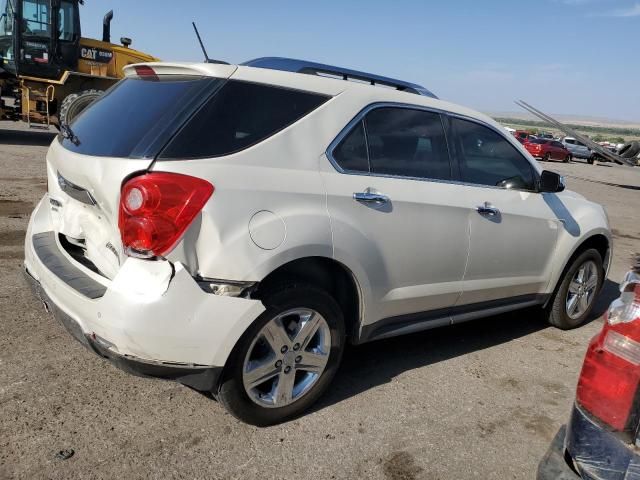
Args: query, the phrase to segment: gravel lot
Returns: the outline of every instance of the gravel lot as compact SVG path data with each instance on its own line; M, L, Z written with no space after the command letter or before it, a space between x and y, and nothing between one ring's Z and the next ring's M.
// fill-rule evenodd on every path
M577 330L565 333L546 326L535 312L517 313L349 349L333 389L311 413L296 421L263 430L238 423L213 400L178 384L129 376L88 352L65 332L32 297L21 277L22 247L29 214L46 189L44 156L53 133L31 131L0 121L0 299L0 478L262 478L487 479L534 479L537 464L570 410L579 370L588 340L600 329L600 318ZM567 176L568 187L607 206L615 236L615 255L612 270L596 309L600 316L613 297L634 252L640 251L639 203L640 169L576 162L546 166ZM73 448L74 455L66 461L56 458L57 451Z

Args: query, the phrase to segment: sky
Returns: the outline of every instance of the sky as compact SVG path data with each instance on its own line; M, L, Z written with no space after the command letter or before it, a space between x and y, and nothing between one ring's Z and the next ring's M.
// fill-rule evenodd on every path
M190 23L196 20L210 57L236 63L263 56L281 56L305 59L389 76L424 85L441 98L489 113L520 111L513 101L520 98L546 112L640 122L640 0L446 0L442 1L392 0L255 1L176 0L86 0L82 10L83 36L101 37L103 15L113 8L112 41L124 35L133 39L133 47L168 61L198 61L203 58Z

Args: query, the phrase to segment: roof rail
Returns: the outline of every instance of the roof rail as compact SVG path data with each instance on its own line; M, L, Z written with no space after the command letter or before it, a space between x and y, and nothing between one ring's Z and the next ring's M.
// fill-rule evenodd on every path
M397 89L398 90L425 96L438 99L439 98L427 89L419 85L391 78L368 73L339 67L301 60L279 57L263 57L245 62L242 65L246 66L315 75L335 77L340 77L344 80L353 80L370 83L372 85L380 85Z

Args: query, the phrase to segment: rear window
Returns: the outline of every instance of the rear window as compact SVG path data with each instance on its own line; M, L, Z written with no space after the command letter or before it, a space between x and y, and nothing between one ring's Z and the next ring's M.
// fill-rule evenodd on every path
M327 96L279 87L240 81L230 80L195 114L161 153L160 159L186 159L224 156L243 150L264 140L302 118L328 100Z
M66 138L59 137L62 144L68 150L92 156L141 157L155 156L150 149L159 142L164 145L169 137L169 131L180 126L179 120L195 108L222 84L224 80L208 77L172 75L146 78L127 78L117 84L73 121L71 125L73 133L77 139L75 143Z
M62 145L70 151L93 156L109 156L125 158L155 158L160 153L162 159L186 159L221 156L237 152L262 141L300 119L325 102L329 97L312 93L247 82L195 76L160 75L151 77L127 78L117 84L73 121L71 127L76 141L59 136Z

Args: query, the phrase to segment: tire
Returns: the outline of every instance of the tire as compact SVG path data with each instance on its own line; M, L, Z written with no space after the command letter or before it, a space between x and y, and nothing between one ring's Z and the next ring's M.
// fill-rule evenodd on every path
M328 387L339 367L345 344L345 329L342 311L334 299L324 291L311 286L297 285L279 289L263 297L266 309L247 330L235 346L227 362L217 392L213 392L226 409L235 417L244 422L261 427L277 424L298 416L316 402ZM318 328L318 334L312 337L310 343L321 337L329 356L324 369L313 381L307 391L299 395L298 399L282 400L283 406L266 406L257 402L277 404L280 400L278 387L282 379L295 382L299 391L308 377L313 377L313 373L305 372L304 367L299 367L299 353L311 353L303 346L298 349L288 333L289 346L285 354L283 347L280 352L272 348L263 333L268 326L282 326L281 318L288 319L289 325L295 324L295 314L281 317L282 313L305 309L313 310L326 322ZM265 366L270 371L264 375L259 373L255 384L258 388L244 388L251 370L245 369L252 363ZM274 344L279 345L284 337L271 337ZM293 376L286 376L287 365ZM324 335L330 331L329 340ZM281 329L276 332L282 334L285 330ZM271 375L267 381L261 380ZM293 387L291 397L295 395Z
M551 325L563 330L567 330L576 328L580 326L585 322L592 310L597 296L600 290L604 280L604 272L602 263L602 259L598 251L594 249L588 249L577 256L565 270L553 296L546 308L547 320ZM570 287L575 288L572 284L580 269L587 264L595 267L596 278L592 293L586 297L588 304L586 308L582 311L582 303L579 307L578 311L573 312L573 316L569 311L568 304L571 305L569 294ZM579 298L576 303L580 302Z
M595 163L596 157L594 156L590 156L592 157L589 157L587 161L589 163L587 164L593 165Z
M103 95L104 91L92 89L68 95L62 102L58 116L59 125L68 125L83 111L92 103Z
M551 158L549 153L547 153L543 156L542 161L549 162Z
M623 146L619 151L619 155L625 158L633 158L640 153L640 142L634 141Z
M572 156L571 155L567 155L564 160L564 163L568 163L572 160Z

